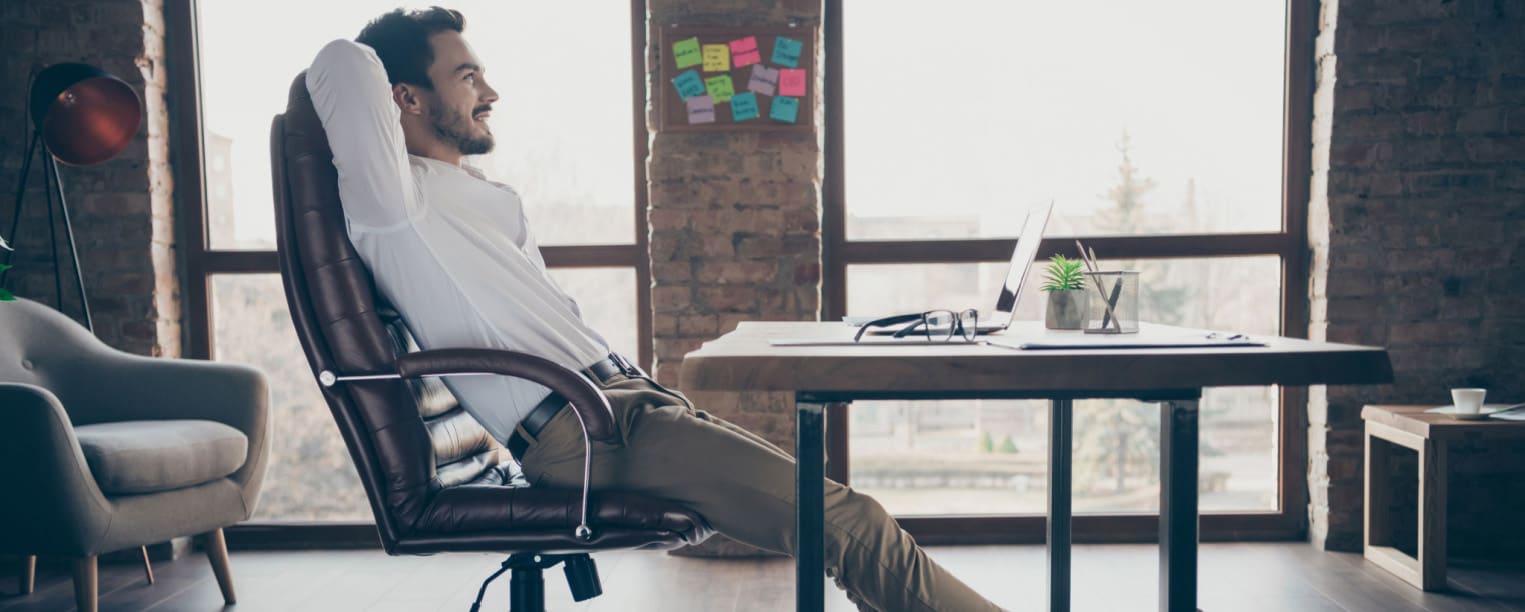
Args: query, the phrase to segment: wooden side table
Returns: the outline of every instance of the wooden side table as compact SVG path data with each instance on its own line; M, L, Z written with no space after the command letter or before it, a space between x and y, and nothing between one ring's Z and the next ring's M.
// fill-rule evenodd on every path
M1434 405L1366 405L1361 414L1365 422L1365 502L1364 557L1423 590L1438 590L1446 587L1446 548L1447 470L1449 442L1464 437L1475 437L1525 439L1525 423L1495 420L1461 421L1446 415L1426 413ZM1374 439L1406 447L1418 453L1418 522L1417 557L1413 557L1391 546L1391 498L1389 465L1383 449L1378 448L1374 457Z

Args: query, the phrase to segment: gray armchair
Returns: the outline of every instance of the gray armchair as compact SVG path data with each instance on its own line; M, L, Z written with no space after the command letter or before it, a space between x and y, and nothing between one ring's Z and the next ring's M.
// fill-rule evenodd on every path
M247 519L254 510L269 451L266 383L261 373L248 367L210 362L143 357L117 351L62 314L29 300L0 304L0 552L23 555L22 592L30 592L36 554L72 558L76 597L81 611L96 610L96 556L192 534L206 534L206 550L226 603L235 603L222 527Z

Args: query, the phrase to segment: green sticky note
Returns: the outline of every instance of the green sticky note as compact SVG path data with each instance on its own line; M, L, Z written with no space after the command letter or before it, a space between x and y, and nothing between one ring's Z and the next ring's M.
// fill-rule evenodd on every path
M733 120L738 122L757 118L759 115L759 109L756 94L752 92L746 92L735 94L730 101Z
M673 54L677 68L681 69L700 65L703 61L701 50L701 46L697 37L681 40L673 44Z
M711 77L704 80L705 86L708 93L715 103L723 103L729 101L734 94L732 79L729 75L718 75L720 76Z
M684 71L674 78L673 83L681 98L686 100L694 96L702 95L706 92L703 80L695 70L690 69Z
M797 121L798 109L798 99L786 96L775 97L770 108L769 117L774 120L790 123L794 123Z
M791 68L797 68L802 50L802 45L801 41L796 40L781 36L776 38L775 44L772 56L773 63Z

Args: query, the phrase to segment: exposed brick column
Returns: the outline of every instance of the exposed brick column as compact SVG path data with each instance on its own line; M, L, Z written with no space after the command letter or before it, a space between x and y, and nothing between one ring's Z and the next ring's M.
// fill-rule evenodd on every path
M1511 3L1476 0L1448 2L1332 0L1323 3L1317 47L1318 81L1315 97L1313 185L1309 224L1312 257L1310 335L1314 339L1388 346L1397 382L1389 386L1314 388L1309 403L1310 536L1329 549L1360 550L1363 513L1363 461L1361 407L1369 403L1449 403L1448 387L1489 386L1491 400L1525 399L1525 129L1525 10ZM1453 456L1452 547L1497 547L1498 531L1470 533L1500 522L1479 520L1480 513L1520 508L1525 502L1525 486L1501 476L1525 470L1517 459L1510 465L1471 461L1464 450Z
M678 384L682 357L705 342L734 329L738 322L750 320L816 320L819 316L820 294L821 135L815 133L766 133L742 131L715 133L652 133L648 162L656 377L665 384ZM671 24L759 26L797 23L819 37L821 2L740 0L718 2L694 0L650 0L649 4L647 73L651 76L664 52L657 48L660 27ZM793 449L792 398L785 394L694 393L690 395L701 408L736 423L788 449ZM686 554L740 554L750 550L717 538L699 549L686 549ZM659 90L672 85L652 75L648 80L648 126L656 126L654 106ZM812 73L819 89L822 60L815 56ZM822 111L818 105L812 112L819 127Z
M168 117L165 103L164 28L162 0L84 0L52 2L19 0L0 3L0 80L0 120L0 231L8 230L23 147L31 134L29 121L23 118L31 68L70 60L95 65L130 83L144 100L145 114L142 130L123 154L108 162L86 168L61 167L61 171L98 336L115 347L138 354L176 356L181 352L178 295L173 238L173 208L168 146ZM17 237L13 286L18 295L56 305L48 248L41 163L32 164L21 234ZM76 314L79 310L69 279L64 284L65 311Z

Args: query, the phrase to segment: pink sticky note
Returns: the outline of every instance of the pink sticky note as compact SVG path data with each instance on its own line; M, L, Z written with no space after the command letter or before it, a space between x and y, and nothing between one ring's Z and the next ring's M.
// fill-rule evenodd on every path
M733 66L737 68L759 63L761 60L755 36L750 36L731 41L729 43Z
M788 96L804 96L806 91L805 69L784 68L779 70L779 95Z

